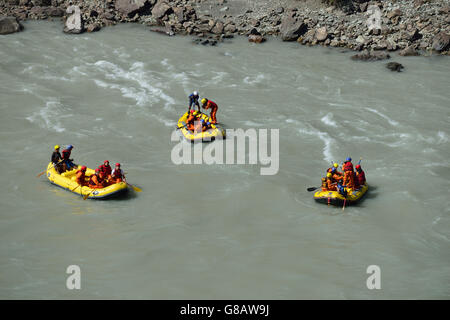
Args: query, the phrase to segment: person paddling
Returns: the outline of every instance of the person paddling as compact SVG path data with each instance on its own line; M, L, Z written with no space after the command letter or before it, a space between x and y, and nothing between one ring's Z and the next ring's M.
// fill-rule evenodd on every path
M218 109L218 105L214 102L205 98L204 97L201 101L202 103L202 107L206 110L211 109L211 115L210 113L211 123L213 124L217 124L216 114Z
M111 177L111 181L114 185L114 183L119 183L123 181L126 182L126 179L124 174L120 167L121 166L120 163L116 163L115 168L116 169L112 170Z
M100 170L103 174L105 178L110 179L111 177L112 169L110 165L108 160L105 160L103 164L99 168Z
M89 187L94 188L104 188L105 186L105 180L101 177L101 173L99 169L95 169L95 174L91 175L89 181Z
M366 183L365 172L362 170L361 165L358 164L355 168L356 168L356 179L357 179L360 186L362 186Z
M85 186L87 184L86 181L86 171L87 167L86 166L82 166L81 169L76 172L76 182L81 186Z
M53 152L51 157L51 161L53 164L56 171L61 174L62 169L61 166L62 162L61 164L62 157L59 151L60 150L60 146L59 145L55 145L54 148L55 151Z

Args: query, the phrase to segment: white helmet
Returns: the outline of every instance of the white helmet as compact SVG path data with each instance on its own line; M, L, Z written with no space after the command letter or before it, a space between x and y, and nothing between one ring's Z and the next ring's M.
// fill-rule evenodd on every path
M198 91L194 91L193 94L194 96L198 96L199 95Z

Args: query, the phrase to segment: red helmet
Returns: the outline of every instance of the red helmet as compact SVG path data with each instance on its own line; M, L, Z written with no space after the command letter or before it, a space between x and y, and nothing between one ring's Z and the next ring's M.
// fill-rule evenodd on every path
M360 164L356 165L356 167L354 168L359 169L362 167L359 165Z
M81 169L81 171L86 171L87 167L86 166L82 166Z
M194 110L190 110L190 113L194 113Z
M120 163L117 163L114 165L120 167Z
M97 168L96 170L95 168L95 172L98 173L101 171Z
M104 164L109 164L109 162L110 161L106 160L105 159Z

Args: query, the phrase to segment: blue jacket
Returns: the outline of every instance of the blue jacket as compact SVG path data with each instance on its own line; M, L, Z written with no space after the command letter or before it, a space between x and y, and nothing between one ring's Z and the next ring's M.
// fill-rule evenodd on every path
M193 106L198 105L196 106L200 107L200 105L198 101L199 97L197 96L192 95L194 94L190 94L189 97L189 108L191 108Z

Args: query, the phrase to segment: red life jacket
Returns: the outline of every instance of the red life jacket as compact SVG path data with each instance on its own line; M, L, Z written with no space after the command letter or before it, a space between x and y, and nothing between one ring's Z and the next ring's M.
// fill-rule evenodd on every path
M346 170L347 171L353 171L353 164L349 161L348 161L344 164L343 168L345 173Z
M115 168L112 172L112 177L115 178L123 178L122 170L120 169L116 170Z
M366 180L364 170L363 172L362 168L360 172L357 172L357 179L359 183L361 186L365 184Z
M101 169L106 176L109 176L111 174L112 170L111 166L109 165L105 166L107 165L101 165Z
M71 154L71 150L65 149L62 152L62 158L63 160L67 160L69 159Z

